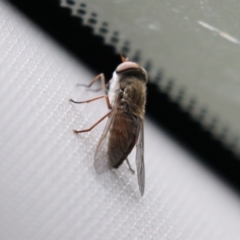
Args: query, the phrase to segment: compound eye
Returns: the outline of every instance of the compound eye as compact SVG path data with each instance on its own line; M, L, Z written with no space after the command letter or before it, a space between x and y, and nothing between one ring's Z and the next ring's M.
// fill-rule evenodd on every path
M140 66L136 63L132 62L125 62L121 63L118 67L117 66L116 73L120 73L131 69L138 69L139 67Z

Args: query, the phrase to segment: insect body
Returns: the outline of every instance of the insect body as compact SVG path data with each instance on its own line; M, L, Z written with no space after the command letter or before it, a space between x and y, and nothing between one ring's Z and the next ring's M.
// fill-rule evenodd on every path
M108 95L104 95L87 101L81 102L71 101L75 103L81 103L90 102L101 98L105 98L110 111L97 122L93 126L88 129L78 131L74 130L75 133L78 133L90 131L107 116L108 120L97 147L94 158L94 167L98 173L102 173L109 169L117 168L126 160L131 170L127 157L130 153L136 144L136 159L138 182L141 195L144 193L145 180L144 157L144 118L146 98L147 71L136 63L128 61L122 57L123 62L117 67L109 84ZM93 83L99 79L102 79L102 88L106 89L104 75L100 74L86 87L90 87Z

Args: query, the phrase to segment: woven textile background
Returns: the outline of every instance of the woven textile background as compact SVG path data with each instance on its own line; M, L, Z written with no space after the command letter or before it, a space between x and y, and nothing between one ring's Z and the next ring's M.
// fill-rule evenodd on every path
M240 202L239 197L184 149L147 119L145 129L146 194L141 198L138 189L136 175L132 175L125 163L117 171L110 171L102 175L97 175L93 167L93 159L95 148L105 124L101 124L91 132L77 136L72 133L73 128L80 129L88 127L101 117L107 110L104 100L77 106L67 101L70 97L80 101L97 95L80 87L76 87L76 83L87 83L95 76L86 67L75 60L5 1L0 1L0 148L0 240L10 240L43 239L47 240L92 239L194 239L229 240L240 239ZM131 164L135 169L133 152L130 157Z

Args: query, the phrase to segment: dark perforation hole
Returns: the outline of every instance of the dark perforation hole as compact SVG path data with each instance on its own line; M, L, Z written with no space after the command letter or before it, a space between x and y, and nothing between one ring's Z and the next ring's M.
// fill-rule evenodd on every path
M184 89L180 89L179 94L181 96L183 96L185 94L185 90Z
M112 43L118 43L119 41L119 39L115 37L112 37L111 40Z
M122 54L127 55L129 52L129 48L127 46L123 46L121 50Z
M81 3L80 6L84 8L85 6L86 8L86 4L85 3Z
M97 14L95 13L90 14L93 16L91 17L97 17Z
M201 121L205 118L207 111L207 109L206 108L202 108L200 112L199 119Z
M86 13L86 11L82 9L78 9L77 12L82 15L85 15Z
M195 106L196 102L196 99L191 99L189 104L188 107L188 111L190 111L191 112Z
M175 80L171 79L168 81L165 91L166 89L166 92L170 93L171 92L173 87L174 81Z
M152 67L152 62L151 61L147 61L145 65L145 67L144 67L147 72L151 72L150 71Z
M220 138L222 139L225 138L229 130L227 127L224 127L222 130Z
M163 77L163 70L159 70L157 73L157 74L155 78L156 83L160 83L162 81Z
M118 36L119 34L120 33L116 31L114 32L113 33L114 36Z
M215 129L218 123L218 119L215 117L214 117L211 122L210 125L210 129L213 130Z
M141 55L140 51L137 51L134 56L133 55L132 61L139 63L141 60L141 56L139 55Z
M108 33L108 30L105 28L101 28L99 29L100 33L104 34Z
M107 28L108 24L107 22L103 22L102 24L105 28L106 26Z
M179 103L183 101L183 95L178 95L176 101L177 99L178 104Z
M92 18L91 18L87 21L91 24L96 24L97 22L97 20Z
M66 2L68 3L66 4L73 5L75 4L75 1L71 0L67 0Z
M185 90L184 89L180 89L177 97L177 102L181 102L183 99L185 94Z

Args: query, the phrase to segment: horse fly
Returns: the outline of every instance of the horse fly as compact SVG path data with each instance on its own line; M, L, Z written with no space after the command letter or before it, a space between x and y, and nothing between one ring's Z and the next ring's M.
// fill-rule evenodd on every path
M76 133L81 133L90 131L108 116L108 120L97 147L94 158L94 166L97 173L103 173L109 169L118 168L125 159L130 169L134 173L127 158L135 145L136 145L136 160L138 183L140 192L143 197L144 192L145 182L144 151L144 118L146 98L146 85L148 78L146 70L134 62L129 61L121 55L122 63L117 66L110 81L108 91L106 88L104 75L100 74L93 79L89 85L85 87L91 87L93 83L101 79L102 84L102 88L108 94L84 101L75 101L70 99L71 102L79 104L84 103L88 103L105 97L109 111L90 128L82 130L72 130Z

